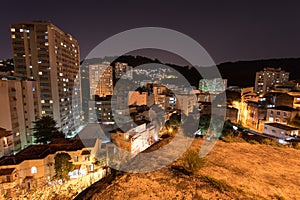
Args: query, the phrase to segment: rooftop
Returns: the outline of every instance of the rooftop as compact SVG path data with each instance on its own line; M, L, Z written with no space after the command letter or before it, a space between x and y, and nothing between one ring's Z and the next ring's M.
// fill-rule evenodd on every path
M15 155L11 156L5 156L1 158L0 159L0 166L9 165L13 165L18 164L26 160L33 160L42 159L46 157L51 154L54 154L59 151L75 151L80 150L86 147L82 141L77 139L76 140L72 139L64 139L59 141L59 143L42 144L38 145L31 145L21 151Z
M285 106L276 106L278 107L270 108L268 109L277 110L288 111L292 112L293 111L297 111L297 110L291 107Z
M299 130L299 128L293 127L290 126L277 123L266 123L266 125L267 125L278 128L283 130L290 131L295 130Z
M12 173L15 169L16 168L8 168L4 169L0 169L0 176L2 176L11 175Z

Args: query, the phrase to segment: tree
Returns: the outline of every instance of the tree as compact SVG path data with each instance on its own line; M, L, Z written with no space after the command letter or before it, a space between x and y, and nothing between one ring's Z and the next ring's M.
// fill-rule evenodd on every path
M202 135L205 135L209 127L211 118L211 115L203 115L200 117L199 124L199 128L201 131Z
M74 169L74 166L72 162L70 162L71 158L71 156L67 153L60 153L55 156L55 171L56 173L55 178L59 179L68 180L69 178L69 177L68 173Z
M230 120L226 120L224 123L223 130L222 131L222 135L225 136L232 133L234 129L233 130L233 125Z
M199 157L199 155L198 151L192 150L188 150L185 154L183 162L183 166L185 170L192 174L194 174L201 169L205 165L205 161L204 159Z
M34 132L33 134L36 139L35 142L40 143L47 144L51 139L58 138L63 138L65 137L63 133L61 131L60 132L56 126L57 124L55 120L52 117L48 116L44 116L38 120L33 122L34 124L34 128L32 129Z

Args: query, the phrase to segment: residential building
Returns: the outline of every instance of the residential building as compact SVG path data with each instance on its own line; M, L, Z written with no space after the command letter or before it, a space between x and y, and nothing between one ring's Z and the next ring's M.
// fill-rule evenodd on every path
M89 66L89 70L90 90L90 97L91 99L93 95L97 95L100 97L104 97L108 95L112 95L113 93L113 72L112 67L109 62L104 62L100 64L94 64Z
M257 93L254 92L254 87L248 87L246 88L242 88L241 93L241 100L242 102L251 101L258 101L258 97Z
M125 79L129 79L130 81L133 77L132 69L134 69L126 63L118 62L116 62L115 65L115 69L114 71L115 75L115 79L121 79L119 78Z
M14 66L13 59L0 59L0 72L13 72L14 68Z
M53 24L49 22L34 21L16 24L12 24L10 29L11 33L14 63L14 70L16 75L29 78L38 82L40 88L39 93L41 104L41 114L53 117L62 131L66 134L76 134L78 129L81 124L81 106L80 75L79 71L80 63L79 46L77 40L69 34L65 33Z
M269 108L267 110L267 114L266 121L271 123L274 122L282 124L288 124L295 119L295 118L299 112L299 111L291 107L283 106L277 106L279 107Z
M239 110L235 108L231 107L226 107L226 115L225 120L228 120L235 124L239 123L238 122L238 112Z
M291 136L298 136L299 132L299 128L294 127L277 123L266 123L264 126L264 134L275 136L275 137L284 139Z
M100 153L99 150L107 151L102 148L101 142L96 139L89 140L67 139L58 139L49 144L37 145L32 145L24 149L15 155L11 156L7 156L0 158L0 181L2 181L0 193L4 194L8 191L12 190L17 187L28 191L33 188L41 187L47 184L47 182L51 181L55 174L55 156L59 153L67 153L71 156L71 161L74 165L74 170L69 173L70 178L77 178L100 170L94 164L94 158L96 154Z
M128 96L128 104L126 105L138 105L136 106L147 105L149 107L154 104L154 95L148 92L131 91L129 91Z
M248 127L257 131L262 132L263 130L264 122L266 118L266 106L260 102L247 101L247 109L246 107L247 112L245 117L246 117L245 121L242 122Z
M199 106L198 102L197 104L197 100L195 96L195 95L187 93L182 93L180 94L176 94L176 97L177 109L180 109L182 113L183 113L188 116L189 114L189 113L193 112L195 107Z
M8 156L13 154L14 152L14 137L13 139L14 134L13 133L2 128L0 128L0 157L4 156Z
M98 122L101 124L113 124L115 123L112 111L112 105L113 105L116 103L114 102L116 99L109 95L105 97L103 97L95 96L95 111L97 118Z
M255 85L255 91L256 93L260 93L269 92L272 87L276 84L281 84L287 82L289 79L289 72L287 72L283 70L280 68L267 68L269 67L265 68L262 71L256 72Z
M129 152L130 152L131 156L135 156L139 153L143 151L155 143L155 138L157 138L155 131L155 127L154 126L150 124L146 125L146 123L144 123L127 131L123 131L119 129L115 130L111 132L111 139L114 144L118 147Z
M14 136L14 150L18 151L34 142L33 133L33 122L40 118L40 112L41 108L40 105L39 90L38 83L35 81L10 77L10 78L3 77L0 81L0 121L0 127L1 127L9 131L13 132Z

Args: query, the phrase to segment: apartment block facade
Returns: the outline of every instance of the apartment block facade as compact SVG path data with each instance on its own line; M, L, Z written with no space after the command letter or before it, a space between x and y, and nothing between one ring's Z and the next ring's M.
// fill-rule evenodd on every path
M81 123L81 103L80 80L80 72L79 74L80 63L79 46L77 40L73 38L70 34L65 33L50 22L45 22L36 21L32 22L27 22L11 25L11 32L13 55L15 65L14 67L16 75L29 78L38 82L40 88L39 93L41 108L41 114L52 116L57 121L58 125L65 134L76 132Z
M27 80L23 80L2 78L0 81L0 114L0 127L12 132L14 135L14 150L18 151L34 142L33 133L32 129L34 124L32 122L37 120L40 116L40 108L39 89L37 81Z
M264 68L262 71L256 72L255 87L255 91L256 93L260 93L269 92L272 86L273 86L276 84L281 84L289 81L289 72L286 72L280 68Z

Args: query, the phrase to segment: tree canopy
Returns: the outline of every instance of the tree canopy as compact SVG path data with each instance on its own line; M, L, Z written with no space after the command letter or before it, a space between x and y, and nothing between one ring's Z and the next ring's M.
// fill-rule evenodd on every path
M72 171L74 168L74 166L72 162L70 162L71 158L71 156L67 153L60 153L55 156L55 169L56 175L54 176L58 179L68 180L69 178L69 177L68 173Z
M49 116L44 116L42 117L36 121L32 122L34 123L33 131L35 132L33 134L36 140L34 142L46 144L52 139L57 138L63 138L65 137L63 133L58 129L56 121L51 117Z

